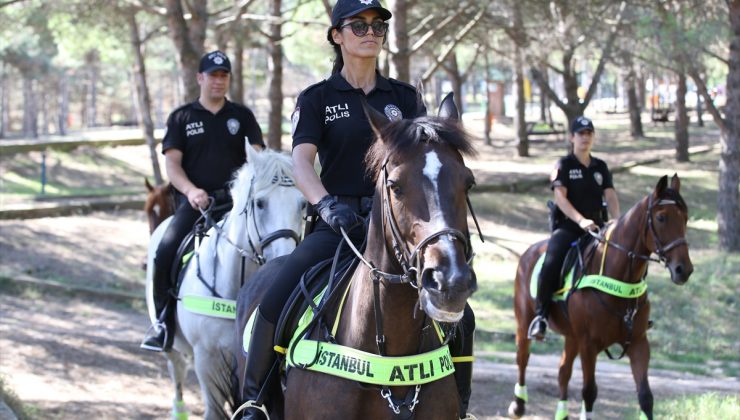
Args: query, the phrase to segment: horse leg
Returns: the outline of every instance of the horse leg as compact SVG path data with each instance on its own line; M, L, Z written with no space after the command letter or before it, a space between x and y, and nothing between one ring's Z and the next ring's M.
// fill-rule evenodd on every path
M582 400L581 420L592 418L593 406L598 394L598 390L595 378L595 368L598 353L594 349L590 347L588 343L584 343L581 347L580 353L583 377Z
M577 340L574 338L569 336L565 336L564 349L561 358L558 375L559 399L555 415L555 419L558 420L564 419L568 417L568 385L571 378L573 365L575 358L578 354Z
M185 407L183 396L183 386L187 370L187 362L181 353L173 349L173 350L164 354L168 360L168 370L174 386L175 393L175 397L173 401L172 412L172 419L177 420L186 420L188 417L188 413Z
M231 375L228 352L221 351L221 349L217 347L206 349L197 346L193 348L194 354L194 369L198 378L202 396L205 406L204 419L208 420L213 419L221 419L229 417L226 412L224 406L231 393Z
M518 323L518 327L516 335L518 375L518 380L514 390L514 399L509 406L508 415L514 418L521 418L525 413L526 409L525 405L528 400L528 395L526 385L526 371L530 354L530 341L527 337L528 320L523 320Z
M646 336L644 335L639 339L632 343L628 349L627 353L629 357L632 373L636 384L639 404L641 409L640 420L653 420L653 396L648 379L648 366L650 358L650 347Z

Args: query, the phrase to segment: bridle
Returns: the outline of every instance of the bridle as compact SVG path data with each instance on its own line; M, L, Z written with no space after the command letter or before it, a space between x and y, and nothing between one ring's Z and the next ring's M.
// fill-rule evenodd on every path
M660 199L654 203L652 193L648 199L648 207L646 212L647 220L643 236L646 237L649 230L652 239L655 246L655 250L646 255L642 254L637 254L621 245L606 238L599 232L595 232L589 231L590 234L599 241L626 253L630 260L637 258L642 260L662 263L667 267L667 258L666 253L675 248L682 245L689 246L685 236L680 237L663 246L653 223L653 210L656 206L665 205L678 205L675 200L667 199ZM658 258L651 257L652 253L657 254Z
M297 246L300 241L300 234L290 229L279 229L266 235L260 233L256 218L254 190L255 178L252 177L249 193L244 207L238 215L244 215L247 229L246 233L249 250L241 247L228 236L218 222L210 222L206 228L211 227L215 230L217 235L216 240L222 238L235 249L241 257L240 279L244 282L245 262L247 258L259 266L264 265L267 261L264 255L264 251L270 244L278 239L284 238L293 239ZM215 287L216 275L215 271L217 266L213 265L213 285L209 285L201 274L199 260L199 253L196 254L197 277L211 292L216 297L221 297ZM272 184L282 187L291 187L295 186L293 179L287 176L279 177L277 175L273 177ZM199 209L206 221L211 221L210 212L215 202L214 197L209 197L209 205L205 210ZM253 240L250 227L250 222L258 238Z

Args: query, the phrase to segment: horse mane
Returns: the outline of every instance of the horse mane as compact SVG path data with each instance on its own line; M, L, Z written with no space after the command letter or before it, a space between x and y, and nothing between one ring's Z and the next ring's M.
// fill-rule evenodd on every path
M234 203L233 208L239 211L245 208L249 199L258 191L266 193L281 185L295 185L293 174L291 157L284 153L266 149L257 153L250 153L249 158L253 160L245 164L235 172L234 176L229 185L229 190Z
M411 120L403 119L389 124L380 131L381 141L376 140L366 154L365 161L368 173L376 180L387 155L398 156L398 160L407 160L413 152L413 146L425 143L434 143L448 146L462 155L472 156L476 154L470 134L465 131L457 120L432 116L424 116Z

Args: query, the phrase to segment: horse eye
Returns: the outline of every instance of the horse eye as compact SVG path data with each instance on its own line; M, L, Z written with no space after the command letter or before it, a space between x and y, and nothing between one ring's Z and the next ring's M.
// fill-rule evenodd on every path
M265 206L265 204L264 200L260 199L259 199L257 200L256 201L256 207L261 210L263 210Z
M396 181L392 180L388 180L387 182L387 186L393 191L395 195L399 195L403 193L400 186Z
M666 218L664 214L658 214L656 218L658 221L662 223L665 222Z

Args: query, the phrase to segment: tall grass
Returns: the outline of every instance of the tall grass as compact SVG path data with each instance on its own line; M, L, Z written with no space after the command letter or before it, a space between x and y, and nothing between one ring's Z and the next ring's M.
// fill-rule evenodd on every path
M711 419L736 420L740 419L740 398L736 395L720 395L712 393L697 395L689 395L656 402L654 409L654 418L678 420Z

